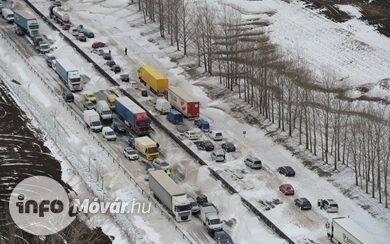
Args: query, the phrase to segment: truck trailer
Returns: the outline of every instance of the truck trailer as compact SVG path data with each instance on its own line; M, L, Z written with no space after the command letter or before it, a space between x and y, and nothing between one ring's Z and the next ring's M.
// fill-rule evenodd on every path
M151 121L144 110L141 108L127 97L117 97L114 103L116 112L124 122L128 126L139 136L148 135L151 129L150 125Z
M130 143L134 149L138 151L141 155L145 156L148 160L152 160L159 157L159 149L156 142L155 142L148 137L146 136L142 136L144 137L140 137L134 138L132 137L128 140L132 142Z
M159 94L163 94L168 87L168 78L161 74L155 67L151 66L141 66L138 71L138 74L140 81L144 83L148 89L149 89L153 92Z
M354 222L352 219L344 217L337 217L329 219L325 226L326 228L328 237L331 242L336 241L336 243L355 244L377 244L377 242L372 238L370 234Z
M193 97L189 94L183 89L179 87L170 86L166 91L165 96L166 98L171 104L174 107L184 115L185 117L190 118L199 117L200 109L200 102Z
M64 84L68 86L71 91L81 91L82 89L82 85L81 80L78 69L67 59L57 59L56 62L55 70Z
M70 24L70 17L68 13L67 13L61 8L55 5L53 5L49 7L49 14L51 18L59 24L61 25L63 30L69 30L71 25Z
M191 209L191 205L184 190L178 185L162 170L157 170L149 172L149 189L153 192L153 196L165 206L168 210L171 215L179 222L186 221L190 221Z
M31 38L39 33L39 25L37 20L35 17L23 10L14 10L14 21L16 25L20 27L23 31L23 32L28 34Z

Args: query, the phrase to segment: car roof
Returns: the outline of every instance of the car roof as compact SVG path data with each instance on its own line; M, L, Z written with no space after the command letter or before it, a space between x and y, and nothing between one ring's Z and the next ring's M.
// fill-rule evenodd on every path
M256 157L248 157L248 159L255 161L262 161Z
M220 151L219 151L212 152L216 155L220 155L218 154L224 155L224 153Z

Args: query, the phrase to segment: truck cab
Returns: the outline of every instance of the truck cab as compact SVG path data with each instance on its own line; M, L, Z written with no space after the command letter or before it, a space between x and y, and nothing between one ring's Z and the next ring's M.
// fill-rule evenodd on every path
M111 120L113 119L112 112L108 105L106 101L105 101L102 100L97 102L97 106L96 110L101 118L104 120Z
M39 41L38 48L38 49L41 54L45 54L50 52L50 48L49 44L45 43L47 42L42 41L40 43Z
M173 110L169 112L167 116L167 120L172 123L175 124L182 124L183 122L183 114L175 110Z
M7 20L8 23L13 23L14 21L14 13L11 9L7 8L3 8L2 11L2 17Z
M216 208L212 206L201 206L200 209L201 215L201 219L203 223L206 227L207 228L209 233L216 232L214 231L222 230L222 223L218 215L218 212Z
M139 137L134 139L134 145L135 149L141 153L143 155L149 160L151 161L159 157L159 148L158 148L156 143L148 137L146 136L142 137Z

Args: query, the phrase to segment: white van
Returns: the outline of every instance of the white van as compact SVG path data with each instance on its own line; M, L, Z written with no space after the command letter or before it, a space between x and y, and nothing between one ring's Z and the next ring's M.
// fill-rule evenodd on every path
M3 8L2 11L2 17L7 20L8 23L13 23L14 21L14 13L11 9L7 8Z
M215 141L219 141L223 140L223 136L221 131L220 131L214 130L216 131L210 131L209 133L209 137Z
M158 98L156 101L155 107L157 111L161 114L165 114L169 113L171 109L171 105L170 102L163 98Z
M104 139L105 137L108 141L110 140L114 140L115 142L116 138L116 135L112 128L107 126L105 127L103 127L102 131L102 135Z
M103 120L111 120L113 119L112 112L108 105L106 101L102 100L97 102L97 106L96 111L102 119Z

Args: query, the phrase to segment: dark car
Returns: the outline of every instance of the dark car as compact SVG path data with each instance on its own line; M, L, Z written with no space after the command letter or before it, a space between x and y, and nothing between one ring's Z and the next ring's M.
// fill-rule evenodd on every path
M84 35L89 38L94 38L95 37L93 32L89 30L85 29L84 30Z
M15 33L19 36L23 36L24 34L24 30L21 28L17 26L15 29Z
M126 127L120 122L114 122L113 125L113 130L118 133L122 133L126 132Z
M310 202L307 198L296 198L298 199L294 199L295 205L297 205L302 210L309 210L313 207L312 206Z
M92 44L92 48L100 48L105 47L105 43L101 42L95 42Z
M121 71L121 67L119 65L115 65L111 67L111 70L114 71L115 74L120 72Z
M32 38L32 39L34 43L34 45L38 45L39 43L43 41L43 37L41 35L37 35Z
M215 241L219 244L231 244L233 243L231 238L225 231L221 230L222 231L217 231L214 233L214 237L213 237Z
M106 62L106 66L107 65L110 67L114 66L115 65L116 65L115 61L111 60L109 60Z
M235 152L236 150L236 149L233 143L229 142L226 142L221 145L222 149L226 152Z
M288 166L282 166L284 167L280 167L276 170L281 174L282 174L286 176L295 176L295 172L292 167Z
M103 59L106 60L111 60L112 58L110 53L104 53L103 55Z
M72 92L64 92L63 91L62 96L66 102L74 102L74 96Z
M129 82L129 74L121 74L120 76L120 80L124 82Z
M195 141L194 143L200 151L201 150L210 151L214 150L214 146L212 142L208 140L204 140L206 141Z

